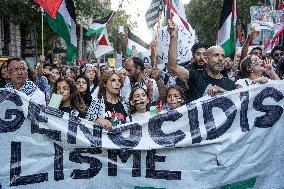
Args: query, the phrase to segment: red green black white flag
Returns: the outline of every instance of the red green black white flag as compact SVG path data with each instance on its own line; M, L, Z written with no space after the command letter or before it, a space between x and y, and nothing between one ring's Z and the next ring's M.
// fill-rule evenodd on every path
M62 2L62 0L35 0L35 2L39 4L44 10L47 14L49 14L54 20L59 9Z
M101 19L95 20L93 22L89 27L87 32L86 34L87 36L91 36L95 34L101 34L104 30L106 27L110 22L114 14L114 11L111 11L108 16Z
M225 56L230 56L234 53L236 44L236 31L237 11L237 0L224 0L223 6L220 18L218 34L217 41L217 45L222 46L225 51Z
M67 54L67 61L71 63L72 62L73 62L77 55L77 44L76 23L76 18L74 2L71 0L63 0L61 4L58 12L55 19L54 19L48 15L45 15L45 19L46 18L48 23L54 32L58 34L59 36L63 38L67 45L66 56Z

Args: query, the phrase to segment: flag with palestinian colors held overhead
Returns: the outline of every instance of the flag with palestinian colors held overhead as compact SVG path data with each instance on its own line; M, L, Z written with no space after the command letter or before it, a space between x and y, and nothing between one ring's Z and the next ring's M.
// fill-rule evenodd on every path
M230 56L234 53L236 45L236 31L237 11L237 4L236 0L224 0L223 7L221 13L219 25L219 27L217 39L217 45L222 46L225 51L225 56Z
M77 44L76 23L76 18L74 2L71 0L63 0L61 4L58 12L55 19L46 14L45 17L46 18L48 23L54 32L58 34L59 36L63 38L67 45L66 56L67 61L71 63L72 62L73 62L77 55Z
M110 43L108 39L108 37L107 30L105 29L98 39L97 42L96 48L94 52L94 53L96 57L97 58L98 58L104 55L113 51L114 51L114 49L112 45Z
M187 20L183 3L181 2L183 1L175 0L165 0L167 6L168 6L170 13L171 11L170 19L172 19L175 24L175 25L182 26L189 31L190 35L195 35L195 32L194 32L192 27L191 26L187 21ZM196 38L194 37L193 37L194 39Z
M280 36L284 33L284 25L280 24L276 24L275 23L274 28L271 32L269 37L265 42L264 46L264 50L267 52L270 52L273 48L274 46L278 45L278 41Z
M150 51L139 44L132 40L128 38L127 41L128 39L127 46L127 55L132 56L137 56L137 53L142 52L146 52Z
M39 4L44 10L47 14L49 14L54 20L59 9L62 2L62 0L35 0L35 2Z
M95 34L101 34L104 30L106 27L110 22L114 14L114 11L111 11L107 17L100 19L96 20L90 25L86 34L87 36L91 36Z
M182 1L180 0L165 0L165 2L168 8L172 14L169 16L171 20L172 16L178 15L179 18L183 24L187 29L189 27L185 25L184 25L185 23L189 24L187 23L187 19L186 17L184 5Z

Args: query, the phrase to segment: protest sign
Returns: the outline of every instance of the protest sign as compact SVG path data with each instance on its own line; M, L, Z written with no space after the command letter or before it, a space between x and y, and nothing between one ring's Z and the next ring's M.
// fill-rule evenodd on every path
M273 12L270 6L254 6L250 7L251 22L254 23L260 23L260 24L262 23L273 22Z
M264 45L266 41L269 37L271 33L274 29L274 24L272 23L261 23L263 24L257 23L253 23L249 25L249 28L254 28L255 32L254 33L253 38L251 42L251 46L249 47L255 46L253 45L259 46Z
M201 189L212 188L234 188L238 189L253 188L257 189L278 188L283 188L284 184L284 134L283 129L284 85L283 81L272 81L265 85L255 85L247 88L226 93L213 97L204 97L182 107L156 116L148 120L142 120L117 127L110 131L105 131L95 124L52 108L39 105L29 101L29 98L22 93L8 90L0 90L0 138L1 142L0 175L0 188L39 189L53 189L102 188L115 189L120 188L139 189L146 187L174 189L179 188Z
M178 64L185 63L191 60L192 56L191 48L195 42L195 33L190 33L186 28L182 26L178 26L178 34L177 55L177 62ZM167 27L162 27L159 32L157 56L158 65L159 69L163 69L164 68L166 63L168 63L168 53L170 40L170 36L167 30Z
M151 60L150 55L151 55L149 51L144 51L146 52L138 52L137 56L143 60L144 64L149 65L151 65Z
M112 68L115 68L116 66L116 59L114 58L108 58L108 66Z
M284 10L274 10L273 13L273 20L275 24L280 24L284 25Z

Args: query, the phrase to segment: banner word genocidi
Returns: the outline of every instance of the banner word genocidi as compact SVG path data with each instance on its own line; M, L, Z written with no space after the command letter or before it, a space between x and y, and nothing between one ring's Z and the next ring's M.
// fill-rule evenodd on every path
M268 84L252 86L248 88L229 92L213 97L204 97L177 109L156 116L150 119L126 124L115 128L111 131L107 131L89 121L62 112L56 109L45 107L34 103L22 93L4 89L0 90L0 138L1 142L0 173L0 188L39 189L59 189L66 188L73 189L82 188L86 189L101 188L115 189L122 188L136 189L140 188L193 189L217 188L222 189L234 188L241 189L247 188L264 189L270 188L281 189L284 185L284 136L283 127L284 85L283 81L272 81Z

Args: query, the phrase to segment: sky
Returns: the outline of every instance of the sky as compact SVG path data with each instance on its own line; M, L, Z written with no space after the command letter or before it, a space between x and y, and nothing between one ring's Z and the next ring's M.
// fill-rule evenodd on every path
M138 36L147 43L149 43L152 39L152 34L151 30L147 27L145 19L145 14L151 2L151 0L132 0L130 4L127 3L127 0L125 4L124 2L123 8L126 12L127 14L131 16L131 20L132 22L136 21L138 26L137 28L134 28L133 33ZM111 0L113 10L117 10L119 1L117 0ZM184 4L190 3L189 2L190 0L182 0Z

